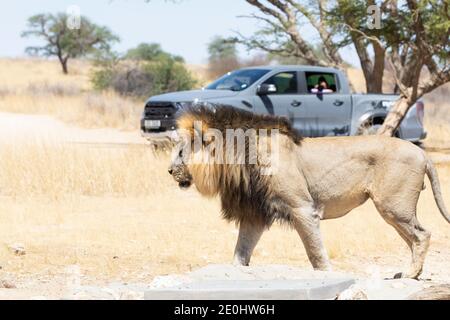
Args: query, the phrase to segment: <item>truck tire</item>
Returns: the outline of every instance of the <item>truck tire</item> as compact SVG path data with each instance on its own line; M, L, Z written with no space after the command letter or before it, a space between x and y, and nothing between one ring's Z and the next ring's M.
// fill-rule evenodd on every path
M372 125L366 126L361 126L358 132L358 135L376 135L379 128L383 127L382 126L381 124L376 124Z
M357 131L356 135L376 135L378 131L382 126L384 119L377 118L379 119L372 119L368 121L361 124ZM394 137L395 137L399 138L399 134L398 130L394 133Z

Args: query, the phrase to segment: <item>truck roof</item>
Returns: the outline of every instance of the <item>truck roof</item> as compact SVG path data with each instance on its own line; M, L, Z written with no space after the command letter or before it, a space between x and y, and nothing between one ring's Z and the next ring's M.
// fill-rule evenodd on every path
M329 67L312 66L308 65L263 65L259 66L245 67L241 69L262 69L275 70L279 70L281 71L286 69L290 69L299 71L303 71L324 72L339 72L340 70L335 68Z

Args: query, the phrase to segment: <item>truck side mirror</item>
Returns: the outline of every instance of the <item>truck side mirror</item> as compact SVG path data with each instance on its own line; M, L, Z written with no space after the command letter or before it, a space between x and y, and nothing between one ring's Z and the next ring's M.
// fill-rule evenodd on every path
M262 84L258 86L257 90L257 94L259 95L263 95L272 94L277 92L277 88L276 85L272 84Z

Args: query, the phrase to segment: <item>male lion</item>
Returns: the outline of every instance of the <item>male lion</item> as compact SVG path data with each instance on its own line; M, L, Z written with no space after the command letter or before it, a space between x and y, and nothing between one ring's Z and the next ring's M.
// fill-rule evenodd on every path
M225 106L197 106L185 110L178 119L178 127L198 136L212 127L225 136L226 129L277 129L279 146L277 168L270 174L264 174L261 162L268 161L266 157L258 163L242 164L206 162L202 163L190 161L198 153L205 153L211 140L204 137L200 148L188 155L182 153L186 146L194 144L195 138L185 136L175 149L175 156L169 170L180 187L186 188L194 183L200 193L207 196L220 195L224 218L239 224L239 233L233 261L239 265L248 265L253 251L264 230L269 228L274 221L286 222L297 230L303 243L310 261L314 269L330 270L330 263L323 245L319 227L320 220L341 217L371 198L382 217L395 228L411 249L412 262L407 271L395 276L417 278L421 273L431 234L419 224L416 215L416 208L420 192L424 189L424 174L429 178L436 203L442 215L450 224L450 216L445 208L436 171L432 163L421 149L409 142L394 138L375 136L308 138L302 139L284 118L266 115L259 115ZM202 122L200 129L194 125L197 120ZM268 137L258 136L261 141ZM211 154L204 157L211 160Z

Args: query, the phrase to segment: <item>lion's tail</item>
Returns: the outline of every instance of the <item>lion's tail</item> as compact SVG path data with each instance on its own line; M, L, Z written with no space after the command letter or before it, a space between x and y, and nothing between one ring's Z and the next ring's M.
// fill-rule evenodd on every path
M430 159L427 159L426 172L427 175L430 181L435 201L442 215L447 221L449 224L450 222L450 216L446 208L442 195L438 176L437 172L433 164Z

